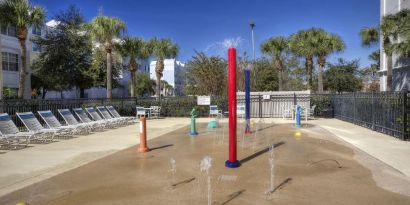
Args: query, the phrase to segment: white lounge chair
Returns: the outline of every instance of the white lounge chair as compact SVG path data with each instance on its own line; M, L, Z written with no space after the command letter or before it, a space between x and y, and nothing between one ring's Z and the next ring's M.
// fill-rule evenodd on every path
M244 118L245 116L245 105L237 105L237 117L239 117Z
M218 106L216 105L210 105L209 108L210 108L209 111L209 118L213 117L218 118L222 118L223 114L222 116L222 111L218 109Z
M117 126L121 126L126 124L126 121L124 119L118 118L114 118L109 112L105 106L97 106L96 108L98 112L99 112L103 119L112 123L116 125Z
M0 140L2 144L13 146L14 145L19 145L21 141L25 140L25 145L27 146L30 142L30 140L35 139L42 139L42 136L38 135L41 133L27 132L20 132L19 130L10 117L7 113L1 113L0 116Z
M85 108L86 112L88 113L92 120L102 123L104 123L106 128L115 128L117 125L117 123L113 121L109 120L107 120L103 119L93 107L87 107L89 108Z
M106 106L107 109L110 114L115 118L122 119L124 120L126 124L134 124L132 123L136 122L136 118L134 117L125 117L121 116L113 106Z
M75 134L88 134L88 129L83 125L77 124L79 125L69 125L63 126L54 115L50 110L46 110L48 111L38 111L38 113L43 120L49 128L54 129L62 129L74 135Z
M81 122L86 124L86 125L90 126L93 131L103 131L105 127L106 123L102 121L94 121L91 119L89 117L85 111L81 108L72 108L73 111Z
M18 117L23 123L26 128L30 131L43 136L45 142L48 138L49 141L53 141L54 137L57 136L69 136L70 134L66 131L63 129L50 129L44 128L32 112L28 112L20 113L17 112L16 114Z

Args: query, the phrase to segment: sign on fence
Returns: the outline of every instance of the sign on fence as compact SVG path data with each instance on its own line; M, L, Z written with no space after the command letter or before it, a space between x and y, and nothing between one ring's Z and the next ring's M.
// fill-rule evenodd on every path
M263 99L265 100L269 100L271 96L269 95L263 95Z
M209 105L211 104L211 100L210 96L197 96L197 105Z

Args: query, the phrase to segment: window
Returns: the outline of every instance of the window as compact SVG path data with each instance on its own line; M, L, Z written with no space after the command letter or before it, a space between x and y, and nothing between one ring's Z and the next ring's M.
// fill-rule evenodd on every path
M2 53L2 62L3 70L14 71L18 71L18 66L19 68L18 62L19 64L18 54L3 52Z
M33 42L32 45L32 50L36 52L41 52L42 51L41 46L40 44Z
M3 26L2 24L1 29L1 34L11 36L16 37L16 27L14 26Z
M32 34L36 35L41 36L41 28L37 27L33 27L32 30Z

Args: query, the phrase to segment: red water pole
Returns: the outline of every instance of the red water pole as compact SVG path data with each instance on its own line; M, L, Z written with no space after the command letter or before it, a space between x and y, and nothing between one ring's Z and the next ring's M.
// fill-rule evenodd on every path
M236 48L229 48L228 51L228 103L229 125L229 159L225 162L225 166L231 168L235 168L240 166L240 162L237 159L237 153L236 132L237 126L236 119L237 121L236 114L236 108L237 110L236 103Z

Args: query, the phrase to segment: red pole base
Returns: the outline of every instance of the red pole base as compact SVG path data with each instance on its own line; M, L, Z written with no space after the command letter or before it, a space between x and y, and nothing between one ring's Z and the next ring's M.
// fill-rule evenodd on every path
M138 152L141 153L149 152L151 150L147 147L138 147Z

